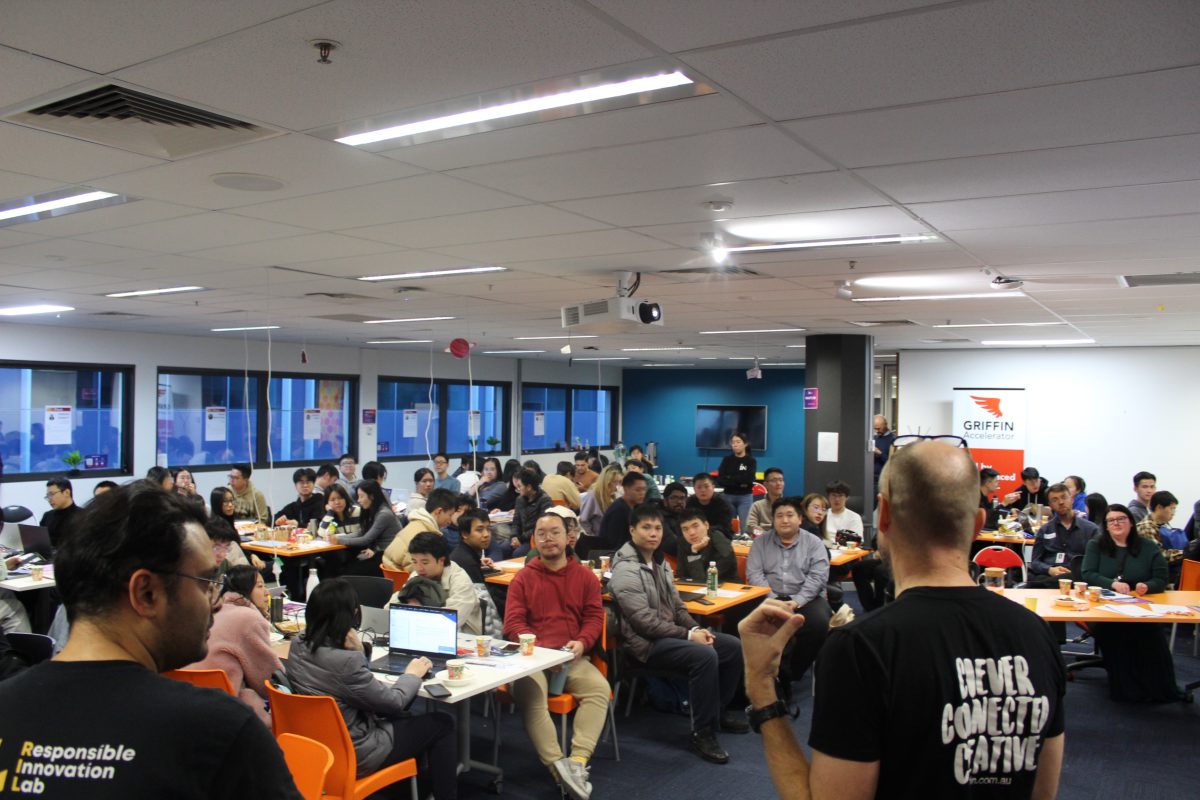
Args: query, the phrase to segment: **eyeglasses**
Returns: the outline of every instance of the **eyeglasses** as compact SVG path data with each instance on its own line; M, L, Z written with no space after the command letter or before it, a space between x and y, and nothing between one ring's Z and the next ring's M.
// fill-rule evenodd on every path
M1105 524L1110 527L1117 525L1128 525L1129 521L1127 517L1122 516L1114 518L1105 518Z
M44 495L44 500L50 500L53 498L58 496L64 492L60 491L56 491L54 492L49 492Z
M215 603L225 589L228 587L227 576L223 574L215 578L210 578L191 575L179 572L162 572L159 574L164 574L182 577L207 584L210 598L210 603Z
M536 531L534 534L534 538L541 540L560 537L566 538L566 531L560 531L556 529L555 530L541 531Z
M966 449L968 446L967 442L964 438L953 435L930 435L910 434L897 437L891 446L890 453L905 446L911 445L924 440L940 442L958 448Z

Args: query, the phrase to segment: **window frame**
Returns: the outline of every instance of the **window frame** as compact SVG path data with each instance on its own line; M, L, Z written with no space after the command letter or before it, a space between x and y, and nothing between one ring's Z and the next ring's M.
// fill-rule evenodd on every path
M589 391L604 390L611 393L612 401L611 414L613 422L610 428L612 441L605 443L591 442L590 446L603 450L612 448L620 440L619 399L620 388L612 385L589 386L544 382L523 382L520 388L549 389L564 389L567 393L567 401L565 411L566 436L565 449L526 449L522 447L520 451L521 455L528 455L576 451L572 419L575 412L574 399L575 391Z
M357 453L359 408L359 375L328 373L280 372L270 371L258 370L248 370L234 371L222 369L166 366L158 365L156 372L156 386L161 385L160 380L162 374L196 376L212 376L241 378L248 377L258 378L262 389L256 399L255 412L257 416L255 424L256 447L250 465L255 469L309 465L313 463L310 459L268 461L267 456L268 449L267 444L269 415L267 410L271 379L288 379L337 380L347 381L350 385L351 421L346 444L348 452ZM194 465L178 465L168 464L169 467L184 466L193 473L215 472L229 469L234 462L226 463ZM154 451L159 452L156 396Z
M436 401L438 417L435 440L431 442L431 454L442 452L450 459L459 458L470 455L470 451L450 452L446 450L449 410L449 390L451 386L490 386L504 389L502 416L503 423L500 450L476 450L477 453L498 456L511 452L513 429L512 420L513 382L497 380L476 380L470 381L458 379L436 378L432 380L402 376L381 374L377 378L377 384L386 381L415 385L428 388L431 383L436 387ZM426 454L399 455L389 454L377 454L377 459L382 463L392 463L421 460ZM377 391L377 397L383 394Z
M43 482L53 477L64 476L71 478L108 478L133 476L134 381L136 368L130 364L63 362L12 360L0 360L0 369L42 369L54 371L94 371L107 370L122 373L121 401L122 405L120 442L121 446L122 464L114 468L87 470L80 469L78 475L70 475L71 469L64 464L64 469L59 471L20 473L0 472L2 483Z

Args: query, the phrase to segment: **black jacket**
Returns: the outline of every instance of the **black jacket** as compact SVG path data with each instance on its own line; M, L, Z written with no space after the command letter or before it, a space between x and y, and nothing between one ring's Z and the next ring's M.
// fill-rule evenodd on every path
M730 541L721 531L710 531L709 544L701 553L695 553L686 539L680 538L678 543L676 573L678 577L701 582L706 581L708 564L715 561L721 582L738 581L737 560Z

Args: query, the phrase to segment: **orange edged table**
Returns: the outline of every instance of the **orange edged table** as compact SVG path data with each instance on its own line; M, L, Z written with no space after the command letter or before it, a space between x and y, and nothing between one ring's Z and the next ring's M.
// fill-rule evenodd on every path
M1188 615L1168 614L1156 616L1134 617L1104 609L1110 602L1103 599L1096 603L1081 601L1086 608L1070 608L1055 606L1055 600L1060 594L1057 589L1007 589L1003 590L1003 596L1023 605L1028 598L1036 599L1036 614L1048 621L1077 622L1089 623L1104 622L1200 623L1200 612L1190 608ZM1119 606L1128 605L1147 609L1149 603L1187 607L1200 605L1200 591L1169 591L1141 596L1139 603L1112 603Z

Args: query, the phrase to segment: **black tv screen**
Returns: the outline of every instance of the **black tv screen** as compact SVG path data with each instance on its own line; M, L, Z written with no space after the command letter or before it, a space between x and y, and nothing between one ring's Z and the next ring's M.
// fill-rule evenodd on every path
M696 448L701 449L726 450L730 448L730 438L734 432L740 431L748 435L750 448L757 453L766 450L767 416L767 406L715 405L696 405Z

